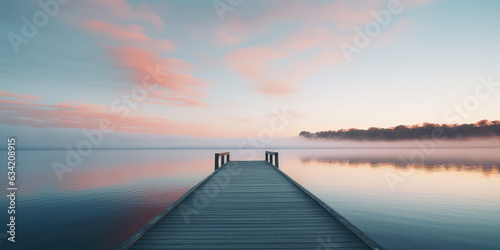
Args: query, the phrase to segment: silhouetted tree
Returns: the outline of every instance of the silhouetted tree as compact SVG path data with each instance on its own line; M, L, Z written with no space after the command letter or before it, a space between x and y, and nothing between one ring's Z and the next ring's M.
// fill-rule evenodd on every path
M366 130L354 128L324 131L313 133L306 131L302 131L299 135L308 138L324 138L342 140L346 139L351 140L394 140L417 139L431 138L436 132L443 133L448 138L462 138L477 137L500 136L500 121L496 120L494 121L482 120L472 124L446 124L424 123L421 125L417 124L409 126L401 125L390 128L383 128L371 127Z

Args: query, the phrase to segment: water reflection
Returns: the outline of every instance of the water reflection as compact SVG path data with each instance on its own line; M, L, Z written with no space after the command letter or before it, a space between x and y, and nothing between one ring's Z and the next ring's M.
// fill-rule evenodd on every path
M438 149L426 155L420 152L420 157L411 157L419 154L419 149L378 149L356 150L322 150L323 155L318 155L318 152L314 152L315 156L301 156L300 161L304 166L313 162L321 164L336 165L340 164L354 167L364 165L368 165L372 167L390 167L398 169L418 169L430 172L452 171L481 172L486 176L496 176L500 175L500 149L496 148L482 148L480 149Z
M310 150L280 151L280 155L284 156L281 168L289 175L343 215L371 237L387 249L497 249L500 229L500 177L498 170L500 159L499 149L437 149L418 164L409 164L399 159L410 156L414 149L325 149L321 150Z
M418 164L406 163L416 149L273 149L280 152L280 166L282 170L338 211L366 233L388 249L406 249L437 248L460 249L488 248L495 249L500 228L500 180L499 176L500 149L438 149L428 155ZM96 150L71 172L64 174L63 181L59 182L51 166L54 160L64 162L66 154L64 150L18 150L19 220L19 240L16 244L17 249L112 249L121 243L161 211L213 171L213 152L218 151L230 151L232 160L249 160L249 152L230 149L222 150ZM386 177L388 172L404 176L404 180L398 183L395 191L390 190ZM264 160L264 150L258 150L254 160ZM1 199L0 206L7 207L6 199ZM10 249L2 241L0 249ZM0 223L7 223L6 217L0 217Z
M51 165L55 160L64 164L67 151L63 150L19 150L17 171L19 191L18 212L18 228L19 240L13 249L113 249L160 212L171 204L199 181L213 171L213 152L209 150L96 150L71 171L63 174L62 182L59 181ZM10 249L8 245L0 243L0 249ZM0 206L5 207L5 200L1 199ZM0 222L4 223L5 217L1 217Z

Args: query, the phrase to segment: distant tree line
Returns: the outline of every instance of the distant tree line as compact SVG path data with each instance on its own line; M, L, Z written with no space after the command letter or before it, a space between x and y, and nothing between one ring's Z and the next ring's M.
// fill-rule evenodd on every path
M323 131L312 133L307 131L303 131L298 135L308 138L322 138L338 140L369 140L373 141L380 140L397 140L420 139L428 139L437 137L444 138L462 138L483 137L500 136L500 121L498 120L492 121L482 120L473 124L442 124L426 123L408 126L404 125L388 128L383 128L371 127L367 129L357 129L357 128Z

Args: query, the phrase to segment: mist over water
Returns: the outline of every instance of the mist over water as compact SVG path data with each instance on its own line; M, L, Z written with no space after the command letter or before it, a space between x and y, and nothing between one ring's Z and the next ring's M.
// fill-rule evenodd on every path
M410 148L328 149L272 149L280 153L280 166L282 170L331 206L380 244L388 249L478 249L496 249L500 230L500 170L500 148L441 148L432 150L427 154L419 147ZM29 248L74 249L110 249L120 244L152 218L213 171L214 152L231 151L231 160L264 160L264 149L238 149L173 150L95 150L59 182L51 166L52 161L64 161L66 150L18 150L18 240L16 247ZM419 162L401 161L416 153L426 156ZM8 204L2 198L0 207Z
M249 149L260 148L403 148L426 148L463 147L471 148L478 147L500 147L500 137L460 139L420 140L384 141L361 141L318 139L309 139L301 136L285 137L277 137L271 134L249 133L248 137L234 138L221 138L169 135L160 135L140 133L131 133L115 132L108 134L103 134L97 146L80 130L60 128L43 128L43 133L35 133L27 127L19 126L14 129L7 130L4 125L0 125L0 134L6 137L16 135L18 149L65 149L69 147L75 150L82 141L88 141L92 143L93 148L104 149L113 149L132 148L136 149L147 148L183 148L187 149L200 148L230 148L234 149L245 148ZM5 145L0 145L0 149L5 149Z

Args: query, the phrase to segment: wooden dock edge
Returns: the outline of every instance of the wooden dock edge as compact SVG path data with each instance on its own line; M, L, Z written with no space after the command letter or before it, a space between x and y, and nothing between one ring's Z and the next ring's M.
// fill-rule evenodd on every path
M212 177L216 173L221 169L226 166L230 162L227 162L194 186L178 199L168 207L152 219L136 232L114 250L125 250L129 248L143 235L153 226L164 217L180 204L192 193L200 186Z
M274 167L273 165L268 162L265 162L270 165L277 171L280 173L305 193L309 196L321 206L325 209L337 219L351 231L370 247L374 250L383 250L384 248L377 243L364 233L360 230L354 225L341 215L327 204L310 192L305 188L290 177L278 168Z

